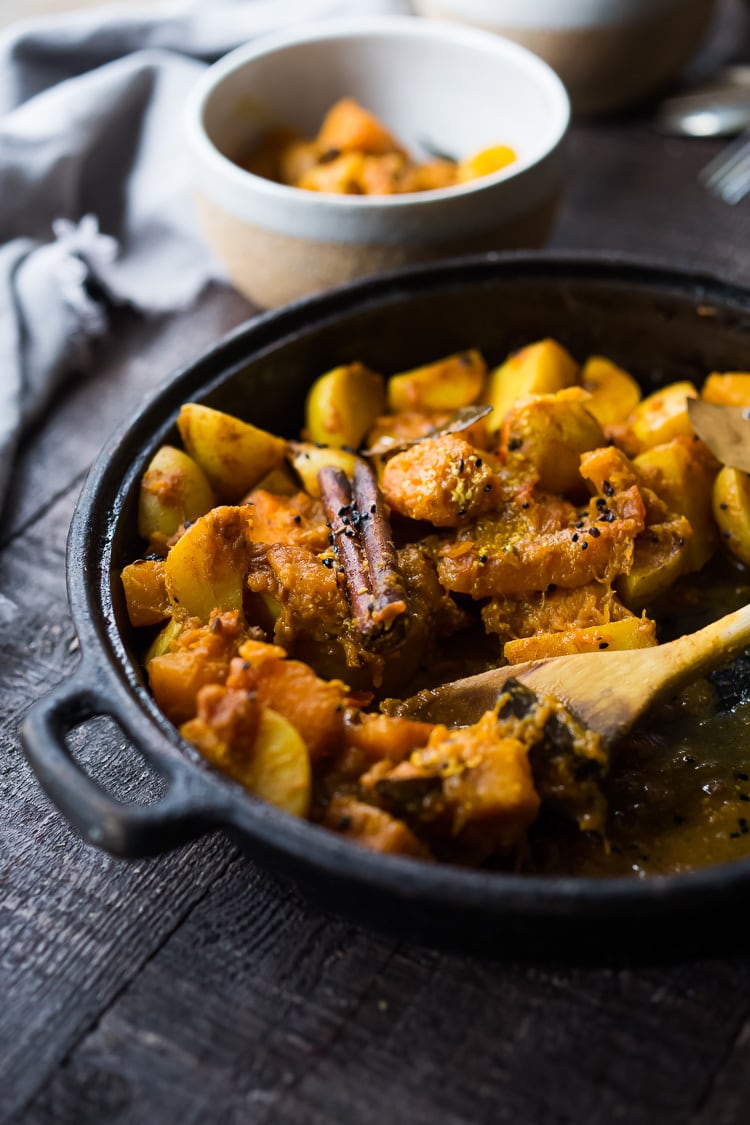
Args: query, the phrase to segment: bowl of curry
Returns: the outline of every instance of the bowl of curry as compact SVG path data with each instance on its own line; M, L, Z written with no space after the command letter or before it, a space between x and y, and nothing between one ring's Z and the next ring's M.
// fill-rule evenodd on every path
M399 699L502 663L574 653L652 647L747 603L750 592L744 474L723 467L691 428L688 399L737 404L750 383L750 293L720 282L629 262L522 254L464 259L367 280L263 316L235 332L173 379L109 442L86 483L70 530L68 588L84 655L77 674L31 710L23 742L41 781L84 836L116 853L144 855L221 825L260 859L359 916L494 933L513 923L670 917L738 901L750 877L750 691L745 658L689 687L652 713L612 754L552 701L510 689L477 723L453 728L399 714ZM124 807L100 792L71 759L63 734L88 714L111 713L170 784L162 801L146 808Z

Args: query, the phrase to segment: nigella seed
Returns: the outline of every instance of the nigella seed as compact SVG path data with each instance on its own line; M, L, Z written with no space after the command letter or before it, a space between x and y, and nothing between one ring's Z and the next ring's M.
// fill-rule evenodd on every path
M466 513L466 509L464 507L457 509L457 515L460 516L464 516Z
M510 438L507 444L508 451L516 451L521 447L522 443L521 439L517 438Z
M481 469L483 462L481 458L477 458L475 464L477 469Z
M458 471L459 473L463 473L465 466L465 462L463 458L461 458L458 467Z
M492 489L492 485L488 482L484 487L483 491L486 493L490 492Z
M583 528L584 524L584 520L580 519L573 525L578 529L579 529Z
M589 534L594 538L600 537L601 533L599 529L594 526L589 528Z
M573 542L577 542L579 538L578 533L574 532L571 537L571 538Z
M527 510L530 506L529 502L523 502L522 505L522 509Z
M547 591L550 592L554 592L557 588L556 584L554 582L550 582L547 587Z
M334 560L331 558L324 558L322 561L324 566L328 568L333 568L334 564Z
M584 551L588 549L588 542L583 542L581 545L581 549L584 550Z
M301 515L297 514L296 513L293 517L293 522L296 524L300 524L302 520L302 519Z
M603 511L607 508L607 504L605 498L599 497L596 501L596 506L599 511Z
M478 556L478 560L480 564L485 564L488 560L488 556L483 553Z
M609 643L605 641L603 641L599 643L599 649L602 650L606 649L609 647Z

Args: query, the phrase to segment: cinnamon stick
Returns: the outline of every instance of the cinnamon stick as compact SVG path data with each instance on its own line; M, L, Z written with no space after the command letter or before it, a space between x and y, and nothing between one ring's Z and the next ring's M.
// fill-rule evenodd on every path
M352 484L341 470L328 465L319 471L318 480L335 548L344 571L347 595L355 624L365 647L381 650L395 646L402 639L406 620L406 597L386 512L374 472L364 461L357 465Z

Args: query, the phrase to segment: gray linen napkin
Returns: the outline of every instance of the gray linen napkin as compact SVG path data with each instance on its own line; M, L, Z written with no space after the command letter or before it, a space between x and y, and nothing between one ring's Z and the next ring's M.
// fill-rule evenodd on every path
M245 40L304 20L409 11L407 0L196 0L192 2L105 7L15 25L0 38L0 509L9 487L14 453L23 430L40 412L63 381L88 370L92 341L107 331L107 307L92 294L103 291L113 302L126 302L147 314L187 307L208 281L223 275L196 233L187 190L186 161L180 134L181 111L189 90L207 63Z

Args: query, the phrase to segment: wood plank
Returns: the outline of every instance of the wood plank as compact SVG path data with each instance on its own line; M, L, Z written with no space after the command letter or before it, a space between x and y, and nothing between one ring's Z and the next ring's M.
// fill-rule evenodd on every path
M158 1122L238 1121L296 1125L301 1122L414 1125L496 1123L622 1122L626 1125L684 1125L703 1096L750 1006L750 967L743 958L684 962L673 965L588 967L495 962L440 953L363 931L302 902L239 860L229 867L28 1108L25 1120L36 1125L95 1122L110 1074L116 1091L118 1124L137 1125L145 1113Z
M181 850L158 862L128 864L111 859L79 841L43 796L18 746L17 722L29 703L74 667L78 649L67 609L64 582L64 542L76 488L71 489L36 523L0 555L0 587L17 607L16 617L0 631L0 802L4 814L0 839L0 1077L0 1120L6 1120L23 1104L139 968L187 914L234 853L227 841L217 836ZM116 781L123 798L148 799L156 794L155 783L139 758L123 754L123 738L100 726L87 731L86 757L106 786Z

